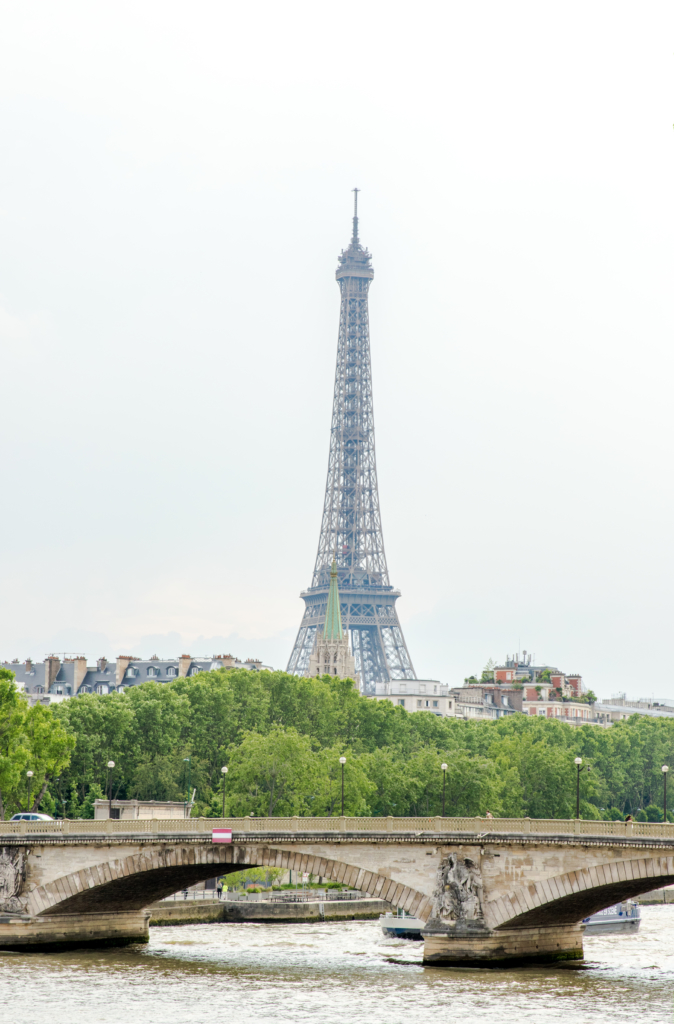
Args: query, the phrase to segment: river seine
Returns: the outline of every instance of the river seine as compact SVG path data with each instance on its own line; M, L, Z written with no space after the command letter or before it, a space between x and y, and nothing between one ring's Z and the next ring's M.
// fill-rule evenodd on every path
M640 934L586 938L584 968L537 968L490 971L422 967L422 943L383 938L377 922L332 923L317 925L210 924L151 929L150 945L116 950L36 954L0 953L0 1014L4 1024L176 1024L314 1022L321 1024L442 1024L457 1021L479 1024L518 1022L578 1024L621 1021L636 1024L669 1024L674 1021L674 905L644 907Z

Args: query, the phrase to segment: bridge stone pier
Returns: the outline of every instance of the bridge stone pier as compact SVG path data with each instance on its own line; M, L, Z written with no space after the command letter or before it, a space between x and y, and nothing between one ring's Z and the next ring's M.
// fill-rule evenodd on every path
M582 959L582 918L622 900L674 882L674 826L642 823L428 818L327 818L245 819L148 821L75 821L0 823L0 949L45 950L87 945L120 945L148 940L149 904L198 881L252 866L269 866L311 873L358 888L408 911L424 921L424 958L427 963L486 966ZM211 828L232 828L231 844L212 843Z

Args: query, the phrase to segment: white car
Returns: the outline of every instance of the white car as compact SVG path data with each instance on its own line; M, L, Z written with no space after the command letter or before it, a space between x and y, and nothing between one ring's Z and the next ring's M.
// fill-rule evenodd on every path
M9 821L18 821L22 820L31 821L53 821L54 819L50 816L46 814L27 812L15 813Z

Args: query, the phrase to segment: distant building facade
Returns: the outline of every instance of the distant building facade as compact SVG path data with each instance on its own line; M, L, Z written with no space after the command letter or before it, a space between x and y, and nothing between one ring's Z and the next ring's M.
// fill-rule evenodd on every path
M581 697L583 692L582 676L576 673L566 674L553 666L532 664L532 655L525 652L506 657L504 665L494 667L493 674L494 681L500 684L508 684L519 683L523 685L525 700L537 700L539 696L539 686L546 700L554 690L565 698Z
M373 698L380 701L385 700L410 712L427 711L439 717L454 717L455 711L455 704L454 699L450 694L448 685L441 683L437 680L427 680L407 679L376 684L376 689Z
M30 659L23 663L16 661L2 663L2 667L14 672L18 689L25 693L31 703L53 703L86 693L106 694L113 692L122 692L129 687L148 681L166 682L176 678L194 676L202 672L225 668L243 668L251 671L274 670L254 658L243 662L230 655L215 655L210 658L194 658L187 654L175 659L162 660L155 656L147 660L138 659L128 655L119 656L114 664L101 657L94 666L89 666L84 655L52 655L46 657L44 662L34 662Z
M190 817L193 805L191 802L130 800L108 799L99 798L94 801L94 820L100 820L104 819L129 820L175 819Z
M674 700L659 698L634 698L628 699L626 693L619 693L614 695L604 703L617 707L622 707L636 711L651 710L670 714L674 714Z
M594 706L594 712L602 724L609 725L615 722L627 720L636 714L647 717L654 717L672 720L674 713L674 706L670 706L670 701L619 701L612 698L607 701L598 701Z
M502 687L506 686L519 690L521 697L521 711L531 716L552 718L576 725L583 724L605 724L598 719L593 705L581 699L585 691L581 675L577 673L565 673L552 665L536 665L531 654L524 652L506 657L504 664L496 666L493 671L494 682Z
M458 687L451 690L455 703L455 716L467 719L497 719L515 714L523 711L523 700L522 691L508 686L504 686L484 684L466 684L462 687Z

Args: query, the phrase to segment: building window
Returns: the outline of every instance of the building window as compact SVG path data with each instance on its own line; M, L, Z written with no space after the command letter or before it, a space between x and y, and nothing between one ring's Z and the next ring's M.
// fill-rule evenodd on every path
M439 706L439 702L436 700L434 700L433 703L433 707L436 708Z
M417 707L422 707L422 702L421 700L417 700Z
M545 716L546 714L546 710L543 708L539 708L541 709L537 709L538 716Z
M169 666L166 671L166 673L167 677L172 678L177 676L177 669L173 666Z
M157 673L154 667L150 666L147 669L147 674L150 678L151 677L155 676Z
M56 686L55 693L58 695L63 695L63 687L59 686L57 688Z
M437 685L434 685L433 690L434 693L437 693Z
M43 694L44 692L44 687L38 685L38 686L34 687L34 688L33 692L37 694Z
M398 699L398 705L404 707L405 707L405 699Z
M198 667L194 666L190 671L189 675L192 676L198 675L201 670Z

